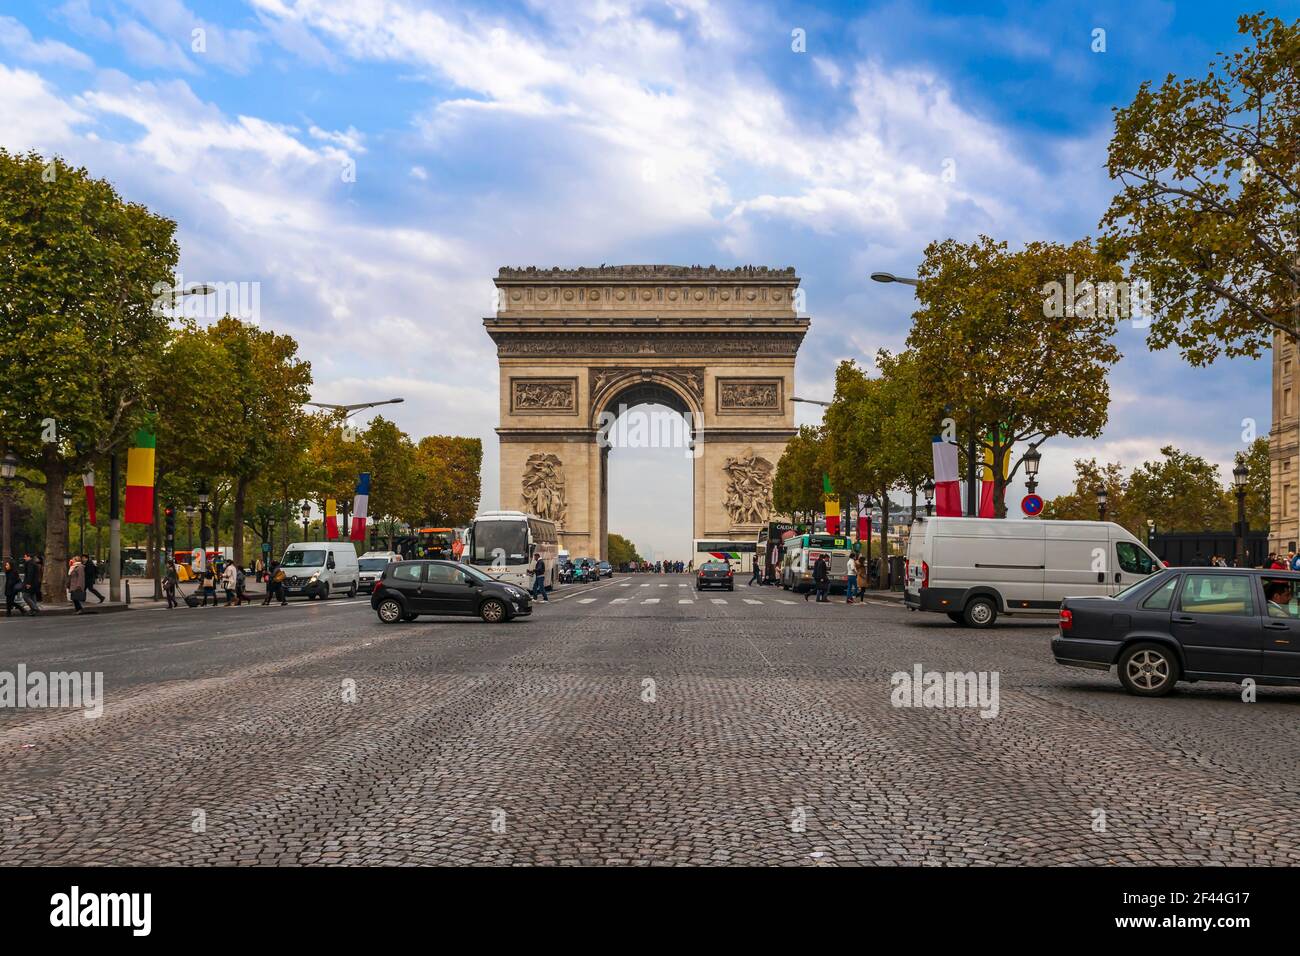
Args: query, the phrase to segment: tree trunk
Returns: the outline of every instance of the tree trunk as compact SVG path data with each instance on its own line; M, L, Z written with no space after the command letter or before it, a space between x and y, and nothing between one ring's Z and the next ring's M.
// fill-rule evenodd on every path
M248 485L248 478L240 476L237 481L233 505L232 534L233 559L236 566L243 566L244 550L243 545L244 533L244 515L246 494Z
M56 445L45 445L42 470L45 478L45 504L46 518L44 567L41 586L43 602L62 603L68 600L66 590L68 553L67 526L67 516L63 501L64 489L68 468L59 454Z
M910 518L912 522L915 522L917 515L917 487L915 484L910 487L911 503Z

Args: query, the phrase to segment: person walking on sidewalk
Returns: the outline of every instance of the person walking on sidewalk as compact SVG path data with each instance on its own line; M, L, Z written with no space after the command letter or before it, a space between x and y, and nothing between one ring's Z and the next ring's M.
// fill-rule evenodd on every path
M237 569L233 561L226 565L222 573L221 580L222 585L225 595L225 606L231 606L232 602L238 605L236 594Z
M216 606L215 586L216 584L216 575L210 563L204 567L201 577L202 601L201 606L206 607L210 597L212 601L212 606Z
M21 581L18 593L30 612L35 615L40 613L41 609L37 600L36 595L39 584L39 569L31 553L25 551L21 568Z
M545 574L546 572L544 560L539 552L534 554L535 562L533 570L534 576L534 581L531 594L536 599L540 593L541 600L549 603L549 597L546 590L545 583Z
M856 590L857 580L857 570L859 558L857 553L853 552L849 556L847 564L845 584L846 604L853 604Z
M78 555L74 555L70 560L67 585L70 599L74 605L76 614L83 614L83 603L85 599L85 569Z
M163 582L163 589L168 608L172 609L178 607L176 595L179 584L179 576L174 559L168 558L167 567Z
M286 575L282 567L277 563L273 563L267 573L266 590L263 606L269 605L274 597L278 597L279 603L283 606L288 604L284 589L284 582Z
M12 559L5 559L3 566L4 586L4 592L6 604L6 617L12 616L12 611L16 608L22 616L26 616L27 612L26 608L19 598L19 592L21 588L21 575L17 566Z
M88 594L94 594L97 598L99 603L103 603L105 599L95 586L99 577L99 571L98 566L89 554L82 554L82 563L85 570L86 586L86 590Z

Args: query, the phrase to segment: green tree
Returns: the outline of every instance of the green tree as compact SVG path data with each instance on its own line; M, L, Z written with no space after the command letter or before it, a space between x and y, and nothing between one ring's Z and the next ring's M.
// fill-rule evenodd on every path
M1187 360L1200 366L1221 355L1257 357L1279 333L1294 341L1300 333L1300 255L1296 239L1300 194L1300 21L1290 23L1258 14L1239 17L1239 32L1251 38L1245 50L1221 56L1202 79L1167 77L1158 89L1145 81L1130 106L1118 109L1106 167L1122 187L1101 222L1115 255L1130 260L1132 275L1149 283L1154 314L1147 338L1152 348L1178 347Z
M1186 453L1172 446L1166 446L1161 449L1162 460L1145 463L1134 469L1130 477L1127 494L1134 512L1140 516L1144 527L1147 519L1153 519L1159 532L1178 532L1224 530L1229 528L1236 515L1227 508L1223 481L1218 467L1201 457Z
M426 436L416 445L415 456L420 505L424 520L443 526L467 525L477 511L481 487L482 439L456 436Z
M409 437L393 423L377 415L362 435L362 440L369 452L371 474L370 513L377 519L382 517L417 524L422 518L422 499L414 446Z
M108 181L92 179L87 171L31 153L18 156L0 148L0 365L7 373L0 394L0 437L23 463L41 472L45 502L45 592L54 602L64 599L68 532L62 498L66 484L90 462L121 450L143 418L152 369L170 335L169 318L154 305L159 290L170 286L178 257L174 222L122 199Z
M1096 493L1100 487L1107 491L1107 520L1120 524L1141 540L1146 540L1145 515L1134 510L1134 503L1127 495L1128 482L1123 465L1119 463L1098 464L1097 459L1075 459L1076 478L1073 492L1044 501L1042 517L1049 520L1097 520L1099 515Z
M1112 341L1115 319L1113 302L1099 293L1121 279L1120 271L1083 239L1069 246L1034 241L1018 252L1007 252L1007 245L983 236L969 244L950 239L929 245L919 272L918 309L907 342L916 355L920 393L950 409L955 428L978 435L979 463L985 450L999 463L1018 442L1040 443L1053 436L1098 437L1107 422L1109 395L1107 372L1120 356ZM1005 517L1004 490L1023 459L994 472L998 517Z
M274 333L227 315L208 329L208 334L220 342L230 356L235 377L213 400L242 423L228 472L232 479L232 545L235 563L243 565L244 523L249 489L259 476L275 459L282 426L288 419L302 415L302 406L309 398L312 379L310 364L297 358L297 343L291 336Z
M643 560L630 540L621 535L614 533L608 533L608 559L613 566L617 567L624 563L637 562Z
M810 519L821 511L823 506L823 490L821 460L822 430L809 426L801 426L799 433L788 442L779 461L773 483L773 506L776 513L789 515L797 521Z

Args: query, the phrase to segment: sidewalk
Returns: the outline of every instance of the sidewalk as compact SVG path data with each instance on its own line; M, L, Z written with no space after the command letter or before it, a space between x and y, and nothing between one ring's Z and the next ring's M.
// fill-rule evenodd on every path
M121 580L123 600L114 602L106 598L101 604L93 594L89 594L84 604L86 614L111 613L131 610L167 608L166 597L154 599L154 583L151 578L125 577ZM40 616L52 616L75 615L75 608L70 601L60 603L42 602ZM246 579L245 596L247 601L261 601L265 595L265 589L250 577ZM198 595L197 581L179 583L177 594L177 602L184 608L184 595L192 593ZM96 583L96 589L107 596L110 583L105 579ZM225 604L224 592L219 586L216 593L218 604ZM130 605L124 601L129 587ZM19 615L14 615L10 620L17 620Z

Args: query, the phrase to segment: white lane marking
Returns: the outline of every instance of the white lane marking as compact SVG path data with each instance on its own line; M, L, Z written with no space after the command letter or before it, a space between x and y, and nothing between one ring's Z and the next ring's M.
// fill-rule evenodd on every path
M627 598L615 598L610 601L610 604L620 604L627 603L629 599Z
M678 602L679 605L683 604L687 604L687 605L696 603L691 599L679 599Z
M583 604L588 604L593 603L598 599L594 598L583 598L578 601L578 603Z
M648 583L644 583L640 584L640 587L647 588L651 585L647 582Z
M659 587L662 588L667 588L668 586L668 584L659 584Z
M763 601L749 598L745 598L744 603L751 605L760 605L764 603Z
M627 587L631 586L631 582L623 582L618 586L623 587Z
M647 598L640 603L645 604L655 604L659 603L659 598Z
M684 583L679 583L677 586L680 588L684 588L688 587L688 585Z
M792 605L796 603L796 602L788 600L782 599L776 599L778 603L785 605Z
M717 604L728 604L727 600L722 598L712 598L710 603Z

